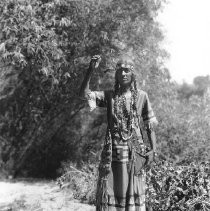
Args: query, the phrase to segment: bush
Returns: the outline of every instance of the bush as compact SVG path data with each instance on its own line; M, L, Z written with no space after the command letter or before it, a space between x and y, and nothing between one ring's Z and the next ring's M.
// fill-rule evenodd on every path
M210 209L210 170L209 163L204 163L196 164L192 163L188 166L175 166L168 162L164 161L165 162L158 161L156 164L147 174L146 203L149 208L149 211L190 211L199 210L206 211ZM77 169L75 165L67 163L64 165L66 169L62 169L67 172L61 176L57 181L61 188L72 188L74 198L84 201L94 205L95 199L95 192L97 176L97 170L96 165L90 164L85 164L81 169Z
M63 169L62 169L65 173L60 177L57 179L57 183L62 189L65 188L69 188L72 190L74 198L79 200L83 202L86 202L90 204L94 204L95 202L95 194L96 186L97 174L97 170L96 165L90 164L84 164L82 168L77 169L79 168L73 163L64 163L63 165Z
M150 210L161 211L174 211L205 210L210 210L210 170L209 163L204 163L196 164L192 163L188 166L174 166L167 162L159 162L154 167L147 175L147 185L146 196L148 207L153 208Z

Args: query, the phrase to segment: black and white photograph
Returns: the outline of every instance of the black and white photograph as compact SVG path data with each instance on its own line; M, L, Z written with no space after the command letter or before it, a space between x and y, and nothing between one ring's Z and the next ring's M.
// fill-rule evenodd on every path
M210 0L27 0L0 0L0 211L210 211Z

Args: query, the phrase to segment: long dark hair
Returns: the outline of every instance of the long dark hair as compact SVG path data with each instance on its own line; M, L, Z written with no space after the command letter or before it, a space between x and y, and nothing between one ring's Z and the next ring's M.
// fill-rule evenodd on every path
M115 76L114 93L114 112L117 116L118 112L118 106L119 98L122 93L121 92L121 88L123 87L121 87L117 77L118 71L118 69L116 68ZM131 92L133 100L133 104L131 109L135 110L136 112L137 106L137 94L138 90L137 85L136 74L134 73L134 69L133 67L132 74L132 81L130 87ZM121 64L125 61L120 60L117 64L117 66L120 64ZM126 60L126 63L131 63L129 59L129 61ZM136 113L135 111L134 113Z

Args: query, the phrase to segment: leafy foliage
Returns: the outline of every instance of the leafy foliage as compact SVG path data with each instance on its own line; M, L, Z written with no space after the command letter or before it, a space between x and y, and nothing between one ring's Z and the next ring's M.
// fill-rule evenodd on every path
M159 152L162 158L178 164L188 164L194 161L196 162L203 161L209 161L209 142L210 138L209 127L210 120L209 115L210 109L209 111L210 106L209 95L207 94L203 97L193 96L187 100L179 100L176 92L171 92L171 96L165 95L167 96L160 99L157 99L154 107L157 112L159 122L159 126L157 128L157 136Z
M174 165L168 162L158 160L152 169L147 172L146 203L149 211L155 211L191 211L200 210L205 211L209 210L210 206L210 170L209 163L192 163L188 166ZM76 199L90 203L90 204L95 203L95 186L97 178L97 169L96 165L83 165L83 167L78 169L73 163L66 163L61 170L64 171L62 176L58 178L57 183L61 188L67 188L71 187L73 194Z
M54 163L63 159L59 152L55 153L52 144L64 146L59 151L65 150L69 146L82 138L75 130L75 139L69 140L68 136L71 130L73 119L79 117L80 111L84 105L76 96L85 69L91 55L96 54L102 55L103 61L100 68L113 67L117 56L123 52L128 52L136 60L139 77L144 79L153 74L153 80L160 76L161 62L164 56L164 52L157 43L164 39L155 18L162 5L162 1L128 1L123 0L117 1L113 0L99 1L95 0L81 1L59 0L40 1L30 0L25 1L19 0L8 0L0 3L1 32L0 37L1 90L0 97L2 107L0 117L1 123L0 127L2 144L0 153L4 170L16 175L23 168L30 168L39 169L40 162L44 165L40 169L46 168L46 172L51 172L47 164ZM103 72L98 71L93 77L93 89L100 89ZM105 83L102 88L109 87L114 74L110 73L104 77ZM45 155L52 151L55 156L47 156L50 161L45 159ZM66 135L61 139L61 133ZM41 161L36 157L43 157ZM88 140L92 139L92 133ZM30 161L26 158L31 157Z
M162 211L170 210L171 211L185 210L187 211L202 210L206 211L210 209L210 172L209 163L194 164L194 163L188 166L174 166L167 162L160 162L154 166L152 170L147 174L147 203L151 210Z
M64 171L63 175L57 179L57 183L62 189L66 188L70 188L73 192L73 196L74 198L84 202L88 202L90 204L94 204L95 202L96 187L97 177L97 170L96 165L91 164L87 165L88 164L82 166L82 168L78 170L78 168L72 163L67 162L63 164L62 172L63 171Z

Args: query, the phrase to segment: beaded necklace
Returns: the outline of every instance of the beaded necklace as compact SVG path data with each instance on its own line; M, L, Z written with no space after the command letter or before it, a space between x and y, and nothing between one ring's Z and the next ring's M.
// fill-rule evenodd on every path
M125 95L121 93L117 93L115 98L114 105L114 112L116 116L118 129L118 132L122 140L125 141L129 140L132 137L133 133L133 126L135 122L135 117L134 115L136 108L135 102L136 98L136 93L131 87L131 95L130 106L130 110L129 112L126 106L126 99Z

